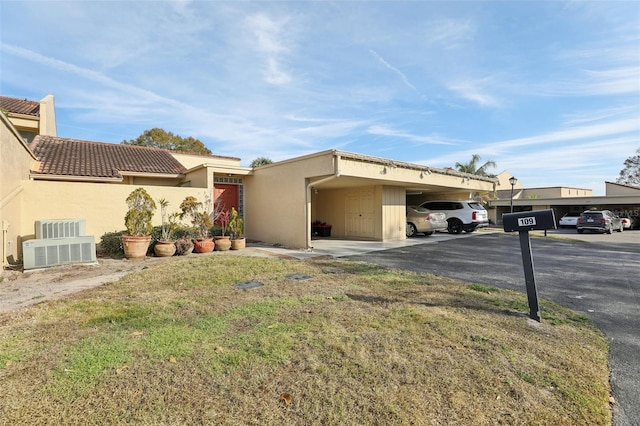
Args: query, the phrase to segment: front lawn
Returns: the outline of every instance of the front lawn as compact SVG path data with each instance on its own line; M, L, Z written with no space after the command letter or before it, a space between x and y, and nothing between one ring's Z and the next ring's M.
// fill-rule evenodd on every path
M497 424L610 425L606 339L582 316L542 299L542 325L527 319L527 300L524 294L422 274L391 270L364 263L329 260L296 260L217 255L205 256L178 257L113 283L62 299L0 315L0 419L6 424L212 424L220 425L455 424L491 425ZM260 283L264 286L245 290L234 287L235 283Z

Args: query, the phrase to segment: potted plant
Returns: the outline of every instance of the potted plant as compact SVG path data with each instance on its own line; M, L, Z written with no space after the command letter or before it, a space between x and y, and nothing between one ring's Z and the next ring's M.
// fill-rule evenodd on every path
M244 235L244 223L243 219L239 214L235 208L232 208L230 214L228 225L229 230L231 238L231 250L237 250L245 248L246 242Z
M121 240L126 258L132 260L144 260L146 254L151 240L152 224L152 220L156 207L156 205L153 199L144 188L140 187L131 192L126 201L129 208L125 216L125 224L128 234L122 235Z
M230 249L231 243L230 236L226 235L225 236L228 225L230 216L230 212L227 210L222 210L217 216L217 224L219 224L221 229L221 235L215 237L216 243L215 250L220 251L226 251Z
M214 249L215 244L213 240L209 235L209 230L213 224L210 216L205 209L203 203L199 202L195 196L187 196L180 205L180 211L179 218L181 219L188 218L192 225L198 231L198 236L194 242L194 251L199 253L210 252Z
M161 230L161 238L157 239L153 249L156 256L163 257L170 257L174 255L176 251L175 241L173 239L173 231L176 225L175 220L178 214L173 212L167 219L167 209L169 202L163 198L158 200L161 212L162 223Z

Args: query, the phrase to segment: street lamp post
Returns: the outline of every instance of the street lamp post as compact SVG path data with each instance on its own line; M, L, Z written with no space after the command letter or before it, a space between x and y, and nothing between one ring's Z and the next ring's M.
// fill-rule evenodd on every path
M513 177L508 178L511 185L511 189L510 206L510 213L513 213L513 199L514 187L517 181L517 178Z

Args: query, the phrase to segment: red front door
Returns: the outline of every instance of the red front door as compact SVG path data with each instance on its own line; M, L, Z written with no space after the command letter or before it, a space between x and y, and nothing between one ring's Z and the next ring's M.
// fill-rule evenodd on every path
M238 185L228 184L215 184L214 191L214 202L221 202L224 207L223 210L228 210L230 211L232 207L239 211L239 194Z

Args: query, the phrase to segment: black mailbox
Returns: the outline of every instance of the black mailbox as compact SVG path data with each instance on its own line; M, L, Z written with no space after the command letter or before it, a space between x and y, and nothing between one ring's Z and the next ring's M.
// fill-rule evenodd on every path
M508 232L519 231L541 230L552 229L556 229L556 223L553 209L548 209L542 210L503 214L503 223L504 231Z

